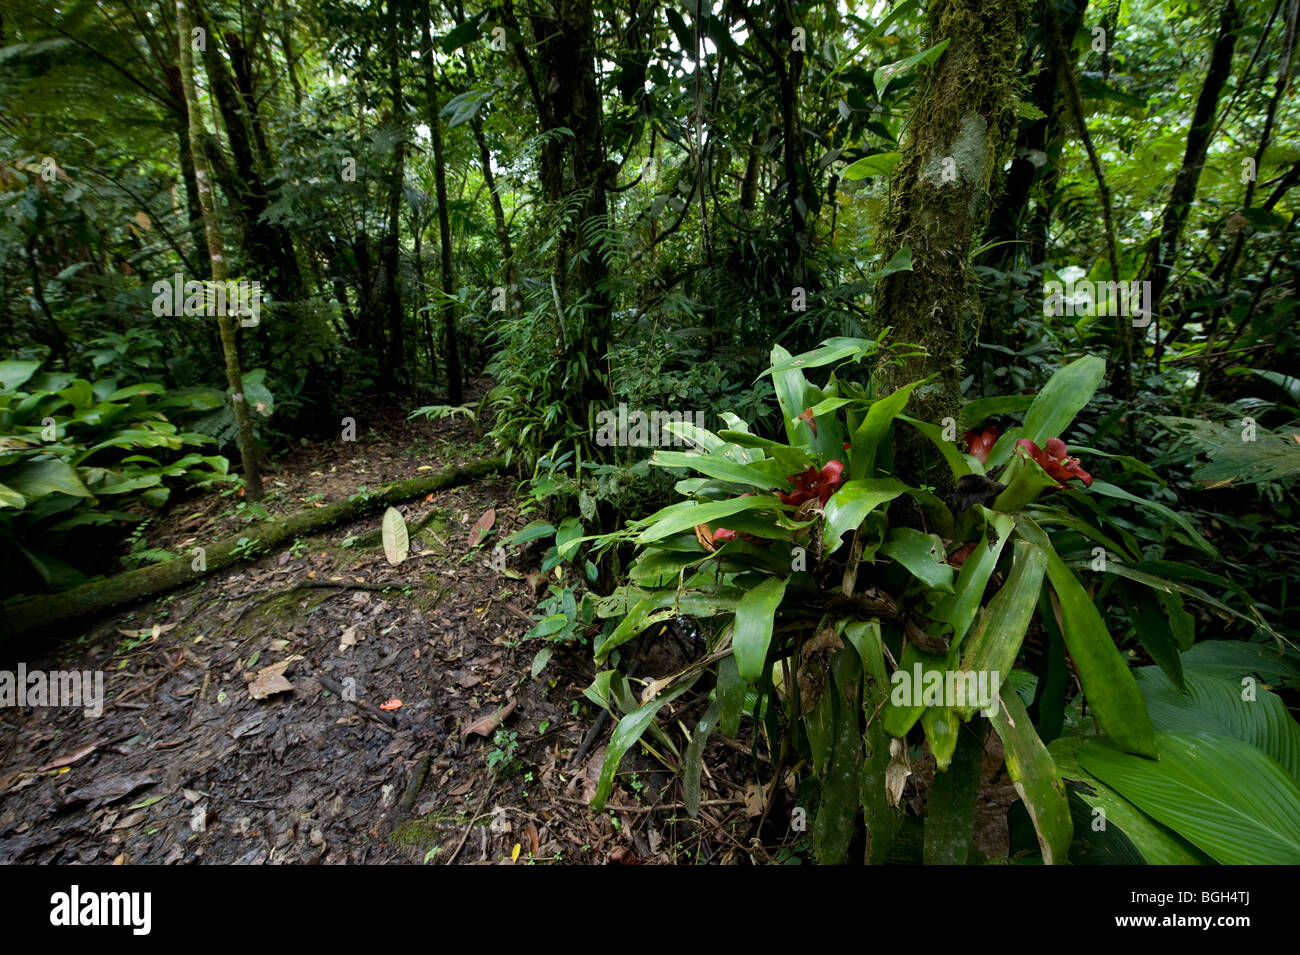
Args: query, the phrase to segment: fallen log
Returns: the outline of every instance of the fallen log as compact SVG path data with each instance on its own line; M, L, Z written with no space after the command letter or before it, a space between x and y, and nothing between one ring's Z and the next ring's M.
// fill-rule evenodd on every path
M439 490L460 486L504 468L505 459L497 457L380 487L368 495L301 512L251 526L230 537L204 546L204 570L194 570L194 553L85 584L60 593L18 598L0 607L0 644L33 631L51 629L91 616L99 615L200 580L207 575L246 560L255 560L296 537L317 532Z

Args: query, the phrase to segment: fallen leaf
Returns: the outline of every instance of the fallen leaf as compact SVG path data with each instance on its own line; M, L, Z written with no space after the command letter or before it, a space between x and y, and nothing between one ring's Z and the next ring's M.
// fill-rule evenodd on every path
M609 861L612 864L629 865L637 865L641 864L639 859L632 850L624 846L617 846L610 852Z
M364 639L364 636L360 637L357 636L357 630L359 625L352 625L344 630L340 639L339 652L342 653L348 648L356 645Z
M139 788L156 783L156 778L152 771L129 773L103 778L70 793L59 802L59 808L64 809L89 802L91 809L110 803L127 795Z
M517 861L521 852L522 847L520 843L516 843L512 849L511 858L512 863Z
M260 700L279 693L293 691L294 685L279 672L265 676L259 675L248 687L250 699Z
M76 762L95 751L102 741L96 740L58 758L39 768L36 772L44 772L66 766Z
M409 539L407 527L401 513L392 507L388 507L384 514L381 523L381 530L383 546L386 558L390 564L395 565L399 564L407 557L409 550Z
M255 678L248 686L250 697L256 701L277 693L290 691L294 689L293 684L282 675L291 663L304 658L298 653L259 670Z
M473 547L477 545L494 525L496 517L496 513L494 508L489 508L480 516L471 529L469 536L469 546Z
M474 785L472 780L468 780L449 792L449 795L455 797L462 796L470 792Z
M486 716L482 717L464 730L463 735L466 739L469 735L477 735L488 738L514 711L517 705L517 700L512 700L503 707Z
M379 709L390 711L399 709L403 705L400 699L393 698L379 705Z
M536 859L539 852L540 844L540 838L538 830L535 824L529 822L525 829L525 834L529 841L530 849L530 855Z

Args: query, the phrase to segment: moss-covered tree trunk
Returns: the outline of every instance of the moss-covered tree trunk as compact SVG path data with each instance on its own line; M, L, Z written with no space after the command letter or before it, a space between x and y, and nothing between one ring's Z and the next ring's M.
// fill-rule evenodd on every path
M209 255L211 281L224 284L228 277L221 226L217 213L203 143L203 119L195 83L191 32L193 21L186 0L177 0L177 19L180 77L188 114L188 131L197 190ZM217 318L226 372L238 434L238 441L248 497L257 501L262 495L261 475L250 414L242 388L242 377L234 319L225 309Z
M913 414L936 425L958 414L963 360L977 338L981 317L976 281L970 266L970 251L988 223L990 189L1016 136L1016 68L1030 0L932 0L928 10L927 44L949 43L940 58L918 81L918 93L900 144L902 156L893 173L877 248L887 263L900 249L910 249L912 270L896 272L878 283L873 309L876 327L893 327L891 341L921 344L930 354L878 368L878 382L888 391L937 372L936 380L914 393ZM944 485L948 479L936 456L911 429L902 429L896 470L907 480Z

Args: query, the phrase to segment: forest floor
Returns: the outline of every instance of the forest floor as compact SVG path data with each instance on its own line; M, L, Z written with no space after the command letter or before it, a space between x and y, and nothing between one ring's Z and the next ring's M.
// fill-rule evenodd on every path
M535 565L492 570L492 546L531 519L519 515L514 478L502 474L400 506L409 527L430 516L402 564L391 567L375 537L379 516L330 530L92 624L27 669L103 671L105 708L98 718L64 706L0 712L0 863L166 864L183 863L770 863L804 858L809 834L791 831L791 784L773 786L771 761L754 757L750 741L712 737L704 758L703 805L697 818L685 815L678 778L644 753L628 752L605 812L590 810L609 728L575 761L599 711L581 694L594 675L589 648L563 648L535 680L529 671L539 643L522 643L543 585ZM277 462L266 477L272 515L333 502L382 484L488 455L467 419L409 422L393 411L349 442L305 444ZM147 544L176 552L238 531L250 518L248 505L215 492L180 502L150 531ZM1007 856L1006 809L1015 796L992 738L977 813L976 846L991 859ZM685 647L665 641L637 676L657 677L683 666ZM927 756L916 764L904 798L920 808L934 770ZM473 530L490 512L494 520L486 536Z

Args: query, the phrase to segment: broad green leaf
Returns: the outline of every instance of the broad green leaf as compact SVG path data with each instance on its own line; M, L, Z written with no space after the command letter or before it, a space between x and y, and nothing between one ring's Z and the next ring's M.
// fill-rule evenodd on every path
M1003 548L1014 528L1013 520L1008 516L985 510L986 518L992 526L992 538L987 529L976 547L963 564L954 587L954 592L942 600L929 612L932 619L948 624L952 627L950 653L959 648L982 604L986 586L995 568Z
M408 531L403 517L395 508L389 507L383 515L381 532L385 555L389 563L393 565L399 564L407 557L409 550L409 542Z
M989 719L1003 743L1008 773L1030 816L1036 831L1045 864L1065 863L1073 833L1073 828L1066 792L1053 760L1035 731L1025 706L1016 692L1001 693L1001 704Z
M927 65L936 61L947 47L949 40L946 39L927 49L899 61L877 68L873 74L873 82L878 98L882 98L891 82L895 79L919 65Z
M38 361L3 360L0 364L0 394L13 393L30 379L40 369L42 362Z
M716 694L720 706L719 727L724 736L735 738L738 734L748 685L738 672L734 656L726 656L718 664Z
M715 700L706 710L697 723L685 756L682 775L683 803L689 816L694 817L698 814L701 798L702 755L705 744L718 722L720 714L720 704Z
M958 430L962 432L976 428L992 415L1011 413L1024 413L1036 398L1032 395L1013 395L1011 396L994 396L976 399L963 405L959 414Z
M755 684L763 672L767 653L771 640L775 614L784 595L787 581L781 578L769 577L746 592L736 609L735 626L733 637L733 651L740 676L751 684Z
M888 700L883 712L883 725L889 736L902 737L907 734L926 710L926 706L911 701L916 697L909 691L914 687L924 688L927 674L935 672L942 676L949 668L947 657L918 649L913 643L909 642L903 646L899 667L890 678L891 687Z
M1300 653L1271 644L1251 643L1234 640L1211 640L1198 643L1181 657L1184 667L1238 681L1247 675L1256 675L1271 683L1300 681Z
M597 811L603 810L612 789L615 772L622 758L629 748L636 743L652 723L659 710L666 704L677 698L693 686L700 675L696 674L664 694L659 696L622 717L611 735L598 781L596 793L591 803L592 808Z
M843 175L846 180L859 180L881 175L888 176L901 158L901 153L895 152L882 152L860 158L845 168Z
M536 680L551 658L554 652L555 646L549 645L541 648L535 655L531 665L530 672L532 679Z
M779 345L774 345L771 354L771 367L762 374L772 374L774 388L783 419L789 444L811 453L811 434L800 427L797 417L807 406L806 396L808 385L801 368L808 364L807 360L801 364Z
M941 453L949 467L954 480L971 473L971 466L965 455L960 452L952 441L945 440L942 435L942 428L938 425L922 421L900 413L896 417L915 428L931 441Z
M1047 535L1033 522L1022 515L1016 519L1019 534L1045 551L1048 556L1047 574L1060 605L1062 633L1070 655L1073 659L1089 705L1101 729L1126 751L1155 757L1155 736L1141 695L1131 673L1113 641L1094 603L1078 580L1053 549Z
M1085 356L1058 370L1044 386L1026 413L1024 421L1024 435L1042 449L1049 438L1062 436L1079 411L1083 409L1092 398L1105 376L1105 360L1097 356Z
M901 271L913 271L912 249L906 246L897 250L886 264L872 274L871 278L877 280L882 279Z
M846 646L832 656L826 694L833 702L834 742L829 766L822 780L822 792L813 829L813 847L819 861L825 864L837 864L843 861L854 833L854 821L858 812L860 778L863 759L863 738L860 726L862 667L857 651L852 646Z
M1151 658L1180 690L1185 686L1179 651L1170 620L1166 615L1164 604L1147 591L1126 580L1121 582L1119 591L1134 627L1135 636ZM1153 724L1158 729L1162 728L1153 716ZM1147 697L1148 709L1151 700Z
M980 721L970 726L957 728L955 746L947 770L935 775L928 801L924 825L923 862L927 865L963 865L978 858L972 851L977 796L980 787L984 756L985 723Z
M829 339L816 349L798 356L791 356L789 352L779 346L773 348L770 367L763 372L759 377L771 374L775 375L789 371L822 366L838 362L848 358L860 358L873 353L879 348L879 342L869 339L840 337Z
M823 547L826 554L832 553L839 547L843 534L847 531L856 529L875 508L897 497L906 491L906 486L892 478L851 480L840 487L828 500L825 510L825 525L823 531Z
M1048 475L1038 463L1021 454L1014 456L1004 473L1000 477L1007 486L992 503L993 509L1003 513L1013 513L1021 510L1038 499L1047 489L1057 486L1057 480Z
M604 662L612 651L656 623L660 623L673 617L683 615L705 618L725 613L734 613L744 592L736 588L721 588L714 592L669 589L643 595L636 591L627 591L628 595L635 597L635 601L626 611L624 618L610 635L595 648L594 655L597 662ZM620 593L616 599L606 598L598 604L598 612L602 617L617 616L620 609L614 607L625 597Z
M26 505L26 499L23 495L0 483L0 507L9 507L21 509Z
M1170 830L1156 822L1113 789L1103 783L1078 763L1078 750L1087 740L1079 737L1063 737L1050 742L1048 749L1063 780L1074 780L1086 785L1075 789L1076 795L1095 811L1099 809L1104 814L1105 826L1118 828L1128 838L1148 865L1196 865L1213 862L1198 850Z
M850 475L851 480L860 480L872 476L880 444L884 440L896 417L900 415L914 389L924 383L927 379L911 383L872 403L861 423L851 436Z
M890 737L879 715L890 691L879 620L868 621L851 621L844 625L844 638L857 651L863 670L862 710L867 727L861 738L865 750L860 779L860 798L866 829L866 847L864 858L870 865L884 862L903 819L902 812L892 804L885 786L886 769L891 761Z
M775 477L752 465L741 464L715 453L705 455L656 450L651 457L650 464L665 467L681 467L690 468L714 478L765 490L773 488L786 488L789 483L780 477Z
M684 422L671 421L664 424L663 429L671 434L684 439L696 447L707 452L713 452L725 449L725 443L718 436L707 430L699 427L690 422Z
M1161 733L1157 735L1160 759L1153 760L1125 753L1104 739L1089 740L1079 750L1080 765L1148 814L1225 865L1267 864L1300 865L1300 785L1275 761L1256 748L1233 737L1203 733Z
M82 482L75 467L61 460L48 457L40 457L27 460L4 472L4 483L14 492L21 495L30 502L54 493L61 493L71 496L88 498L93 496Z
M812 458L801 449L743 432L728 430L722 430L718 436L722 439L743 447L761 450L769 457L780 462L786 470L786 474L802 472L814 463Z
M922 714L921 721L929 751L935 759L937 768L941 774L948 771L958 742L958 734L962 724L957 710L953 706L939 705L927 707Z
M1280 697L1261 687L1194 671L1185 674L1185 694L1159 669L1151 666L1135 669L1135 677L1142 692L1153 724L1158 732L1203 732L1234 737L1257 748L1278 762L1296 781L1300 783L1300 725L1290 715Z
M150 382L127 386L116 390L107 396L105 402L116 402L142 394L149 395L162 395L166 393L166 387L159 383Z
M509 536L502 542L503 546L519 546L535 540L551 536L556 532L555 526L542 520L535 520L517 532Z
M1013 667L1035 609L1049 557L1039 548L1024 540L1017 540L1014 545L1013 567L1007 580L989 602L972 632L962 645L960 672L988 673L1000 683L1006 681ZM957 708L966 720L978 707L968 704Z
M892 530L884 544L879 548L879 552L903 565L910 573L933 590L953 594L953 567L946 562L946 556L942 539L934 534L927 534L914 528L903 526Z
M676 533L693 528L700 524L710 524L720 519L742 511L762 509L777 510L784 506L770 496L755 496L691 505L678 509L680 505L673 505L648 519L649 526L636 538L636 543L645 544L657 541Z

